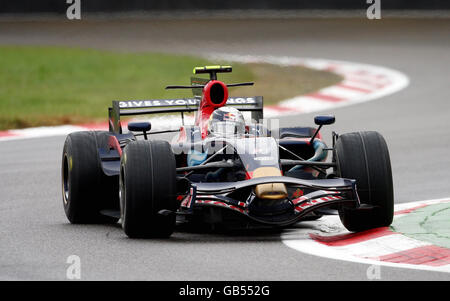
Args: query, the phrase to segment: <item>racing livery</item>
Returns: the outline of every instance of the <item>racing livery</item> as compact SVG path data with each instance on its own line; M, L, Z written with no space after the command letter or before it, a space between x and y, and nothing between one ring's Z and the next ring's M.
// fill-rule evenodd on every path
M318 127L284 127L272 129L263 118L263 97L229 97L228 88L254 84L249 82L226 84L216 79L218 73L232 71L231 66L194 67L194 74L208 74L209 78L191 77L191 85L166 86L166 89L190 89L195 96L191 98L113 101L109 110L109 131L88 131L69 134L64 145L61 170L63 205L70 223L115 223L120 219L124 232L130 237L170 237L178 223L206 226L243 227L286 227L303 220L317 219L326 214L338 213L344 225L350 232L391 225L393 214L393 188L389 152L385 141L379 133L370 131L341 134L332 133L332 146L328 148L319 129L335 122L334 116L317 116L313 119ZM122 130L121 116L126 116L180 112L183 124L180 128L161 131L152 131L150 122L128 122L128 133ZM195 112L194 125L184 125L184 113ZM149 138L156 134L173 135L163 140ZM247 122L243 114L250 114Z

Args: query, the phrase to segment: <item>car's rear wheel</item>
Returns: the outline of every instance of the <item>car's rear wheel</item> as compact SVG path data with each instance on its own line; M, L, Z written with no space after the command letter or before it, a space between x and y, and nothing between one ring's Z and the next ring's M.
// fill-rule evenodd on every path
M106 175L102 172L100 159L98 155L98 146L104 144L106 132L83 131L69 134L66 139L63 150L62 159L61 175L63 204L66 216L71 223L114 223L118 221L118 218L104 216L99 212L103 209L108 209L116 207L118 203L118 185L113 185L118 182Z
M378 227L388 226L392 223L394 202L393 185L389 151L386 143L383 137L377 132L372 131L341 134L335 144L335 160L337 164L336 174L341 177L356 180L357 191L362 206L359 208L342 208L339 212L340 218L344 226L350 231L361 231Z
M177 210L176 193L176 171L175 158L171 148L168 142L155 140L152 141L142 140L130 143L125 147L121 162L121 168L119 184L120 190L122 226L126 235L132 238L168 237L173 233L175 226L175 211Z

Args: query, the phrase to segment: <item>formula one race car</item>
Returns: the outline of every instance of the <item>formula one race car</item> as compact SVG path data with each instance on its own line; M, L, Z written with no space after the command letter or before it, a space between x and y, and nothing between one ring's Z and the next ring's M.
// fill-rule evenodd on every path
M343 224L350 232L391 225L393 217L393 187L389 154L385 139L377 132L358 132L339 135L333 132L331 148L326 146L320 132L322 126L334 123L334 116L315 116L316 127L286 127L271 129L263 119L263 97L228 97L228 87L250 85L254 83L225 84L217 79L217 73L233 71L230 66L208 66L194 68L194 74L208 73L210 78L192 78L189 86L168 86L167 89L192 89L194 98L114 101L109 109L109 131L88 131L69 134L65 141L62 158L62 193L65 212L70 223L115 223L120 219L125 233L130 237L170 237L178 222L199 225L227 225L246 228L260 226L285 227L306 219L315 219L325 214L338 211ZM180 112L183 122L182 128L162 131L152 131L150 122L128 122L128 132L122 132L120 116ZM185 112L196 112L194 125L183 125ZM153 134L176 135L170 140L149 139ZM251 115L251 122L246 122L242 112ZM330 152L331 160L325 161Z

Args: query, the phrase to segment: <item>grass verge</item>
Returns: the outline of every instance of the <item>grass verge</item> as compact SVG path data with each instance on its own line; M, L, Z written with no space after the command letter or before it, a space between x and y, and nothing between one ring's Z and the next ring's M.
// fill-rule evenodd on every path
M0 129L22 128L35 126L67 124L101 121L106 121L107 109L112 100L147 99L189 97L189 91L164 90L165 86L171 84L188 84L193 67L216 63L197 57L155 53L119 53L108 51L55 47L12 47L0 47ZM284 67L267 64L239 64L233 63L233 74L221 74L218 78L226 82L255 81L255 86L251 88L230 88L231 96L246 96L263 95L266 104L272 104L284 99L314 91L341 81L341 77L333 73L314 70L302 67Z

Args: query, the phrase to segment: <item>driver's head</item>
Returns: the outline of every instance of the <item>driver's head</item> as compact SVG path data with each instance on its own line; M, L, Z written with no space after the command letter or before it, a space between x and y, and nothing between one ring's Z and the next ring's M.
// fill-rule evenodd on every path
M222 107L217 109L211 114L208 125L208 129L211 134L224 136L229 135L241 135L245 133L245 121L243 116L241 112L235 108L231 107Z

